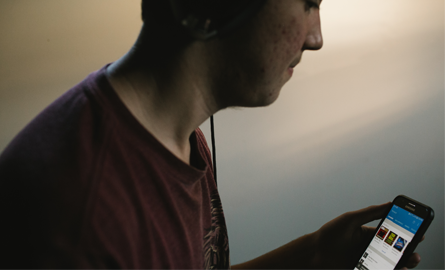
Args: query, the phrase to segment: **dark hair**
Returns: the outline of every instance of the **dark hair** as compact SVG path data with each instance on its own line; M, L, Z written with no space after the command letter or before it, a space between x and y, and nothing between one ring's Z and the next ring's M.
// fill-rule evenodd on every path
M144 30L153 33L155 33L158 37L171 44L172 42L178 45L182 46L190 43L192 39L182 26L176 19L171 8L169 0L141 0L141 7L142 11L141 13L142 19L144 23Z
M175 1L167 0L142 0L142 19L145 25L149 25L152 30L162 31L169 33L183 36L187 34L199 39L206 39L212 36L212 33L219 33L220 36L229 33L254 15L263 5L266 0L179 0Z
M169 0L142 0L141 4L142 14L142 19L144 22L149 19L150 21L161 19L174 19L174 17L171 9L170 6Z

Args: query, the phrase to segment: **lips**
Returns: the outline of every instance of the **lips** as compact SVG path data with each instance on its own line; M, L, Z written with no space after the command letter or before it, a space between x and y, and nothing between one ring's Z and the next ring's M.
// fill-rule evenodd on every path
M287 70L287 71L289 74L289 75L293 76L292 75L294 71L295 70L291 67L290 66Z
M297 60L291 63L292 64L288 67L295 68L296 65L297 67L298 63L299 65L300 59Z
M298 55L296 59L294 59L294 60L290 65L289 67L292 68L294 68L300 63L302 55L300 53L299 57Z

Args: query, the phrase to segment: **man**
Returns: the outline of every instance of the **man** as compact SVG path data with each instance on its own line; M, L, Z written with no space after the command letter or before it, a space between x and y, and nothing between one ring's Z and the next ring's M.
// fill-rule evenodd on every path
M135 44L125 56L91 75L48 107L17 136L0 157L0 204L2 216L0 266L10 268L230 268L228 239L220 200L213 177L211 159L204 137L197 127L217 111L234 106L256 107L269 105L276 100L282 87L291 77L305 50L319 50L322 46L319 13L320 0L219 1L213 4L208 0L183 1L143 0L144 25ZM328 223L314 233L299 238L276 250L234 268L352 268L374 229L360 226L381 217L389 206L385 204L345 214ZM415 267L420 259L415 253L407 266Z

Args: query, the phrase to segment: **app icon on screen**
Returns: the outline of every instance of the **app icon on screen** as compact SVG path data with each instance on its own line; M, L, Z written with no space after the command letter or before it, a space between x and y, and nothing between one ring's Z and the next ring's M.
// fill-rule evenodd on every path
M395 249L401 252L405 246L407 242L407 240L406 240L401 237L399 237L396 242L394 246Z
M391 246L397 237L397 233L396 235L395 233L391 231L385 240L385 242Z

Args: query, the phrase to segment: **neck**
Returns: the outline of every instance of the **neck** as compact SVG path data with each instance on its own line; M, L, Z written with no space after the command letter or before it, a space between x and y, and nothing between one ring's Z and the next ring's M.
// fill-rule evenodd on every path
M181 53L163 58L156 54L157 50L140 37L133 49L123 57L108 67L107 74L111 84L119 97L138 121L169 150L179 158L188 164L190 163L190 146L189 139L194 130L218 110L211 93L209 83L204 78L209 78L202 72L206 72L198 57L194 52L198 49L191 45Z

